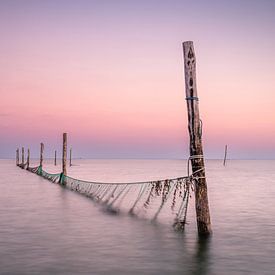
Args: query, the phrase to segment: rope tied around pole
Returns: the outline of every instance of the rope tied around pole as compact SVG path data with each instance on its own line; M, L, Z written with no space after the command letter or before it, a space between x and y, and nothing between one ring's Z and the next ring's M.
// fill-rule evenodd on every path
M188 96L190 97L186 97L185 100L188 100L186 101L191 100L199 101L199 98L198 97Z
M197 170L190 175L190 163L192 159L204 159L204 156L202 155L193 155L188 158L187 165L187 172L188 176L190 179L190 185L192 189L192 191L194 191L197 184L199 184L199 179L204 179L207 177L203 176L204 177L195 176L196 174L200 172L205 171L205 168L203 167Z

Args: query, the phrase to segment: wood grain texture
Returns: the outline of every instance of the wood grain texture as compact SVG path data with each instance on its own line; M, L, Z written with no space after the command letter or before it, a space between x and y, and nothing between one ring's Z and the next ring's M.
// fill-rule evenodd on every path
M188 127L190 139L190 152L192 168L192 172L197 179L195 182L195 202L197 222L198 234L201 236L206 236L210 235L212 231L211 228L210 214L208 202L207 185L205 175L203 151L201 122L199 114L199 106L196 81L196 61L193 43L191 40L183 43L184 64L185 76L185 82L186 98L188 114Z

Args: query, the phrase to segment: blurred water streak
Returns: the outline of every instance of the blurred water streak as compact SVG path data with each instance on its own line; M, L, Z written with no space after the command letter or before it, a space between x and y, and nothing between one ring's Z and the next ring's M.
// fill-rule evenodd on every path
M275 192L275 161L246 161L228 160L226 168L222 166L222 161L206 161L211 214L214 234L209 241L198 241L197 236L193 201L192 197L188 213L188 224L184 233L175 232L172 227L164 222L153 224L146 220L134 218L127 215L111 215L105 212L90 199L65 189L33 174L15 167L13 160L0 160L0 222L0 274L163 274L275 274L275 264L273 260L275 253L275 206L274 202ZM75 165L69 168L68 173L71 177L99 181L115 181L152 180L177 177L186 175L186 161L182 160L73 160ZM60 166L55 167L52 160L46 160L44 169L50 172L60 171Z

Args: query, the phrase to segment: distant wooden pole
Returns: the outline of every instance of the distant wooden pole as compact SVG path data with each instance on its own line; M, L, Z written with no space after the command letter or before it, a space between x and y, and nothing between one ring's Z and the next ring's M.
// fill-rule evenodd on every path
M30 160L30 149L28 149L27 152L27 170L29 168Z
M212 231L211 228L210 214L208 202L207 186L205 174L204 160L202 142L201 121L199 115L199 108L196 81L196 62L193 43L192 41L187 41L183 43L184 64L185 74L185 82L186 96L188 115L188 125L190 140L190 158L192 166L192 171L195 178L195 202L198 232L199 236L206 236L210 235Z
M70 148L70 166L72 166L72 148Z
M54 164L56 167L57 163L57 151L55 150Z
M67 166L66 168L67 160L67 133L63 133L63 145L62 162L62 173L60 177L60 182L61 184L65 184L66 183L64 177L65 176L67 175Z
M24 155L24 147L22 147L22 166L24 163L24 158L25 160Z
M40 166L42 169L43 163L43 158L44 148L44 144L42 143L40 143Z
M66 168L67 160L67 133L63 133L63 148L62 163L62 169L63 175L67 175L67 166Z
M225 151L223 165L225 166L226 165L227 151L227 145L225 145Z
M19 163L19 150L17 147L16 154L16 164L18 167Z

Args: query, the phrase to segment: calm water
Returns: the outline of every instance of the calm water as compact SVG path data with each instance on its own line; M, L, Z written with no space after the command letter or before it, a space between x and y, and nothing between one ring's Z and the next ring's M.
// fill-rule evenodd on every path
M15 167L14 162L9 160L0 160L0 223L0 274L7 274L177 274L275 274L275 161L228 161L227 167L223 167L221 161L207 161L207 171L210 205L214 235L208 242L199 242L197 238L194 212L193 197L189 206L188 215L188 224L184 233L177 233L166 223L152 224L148 221L135 218L125 215L109 215L88 198L63 188L28 172ZM144 180L183 176L186 172L186 161L180 160L75 160L75 166L69 168L68 174L79 178L102 181L121 181ZM44 169L50 172L60 171L56 168L47 161Z

